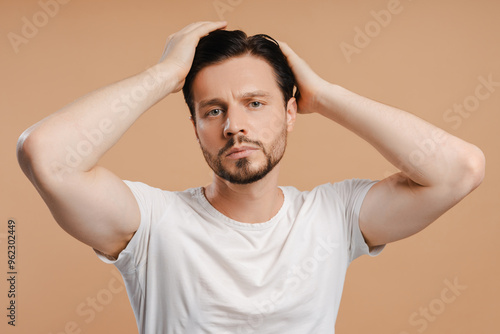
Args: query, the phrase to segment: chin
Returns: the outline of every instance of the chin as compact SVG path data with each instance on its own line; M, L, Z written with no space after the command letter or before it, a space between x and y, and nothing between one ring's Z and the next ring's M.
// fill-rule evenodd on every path
M222 167L215 170L214 171L218 176L227 181L231 183L238 184L250 184L260 180L268 174L270 170L269 165L264 162L258 163L253 162L246 158L237 160L234 164L233 162L230 167L226 168Z

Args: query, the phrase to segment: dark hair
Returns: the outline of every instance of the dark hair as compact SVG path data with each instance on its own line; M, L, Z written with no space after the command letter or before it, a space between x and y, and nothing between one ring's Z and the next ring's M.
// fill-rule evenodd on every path
M293 95L293 90L295 81L294 76L285 56L282 52L277 42L270 36L263 34L254 35L249 37L243 31L237 30L232 31L222 30L217 30L201 38L197 46L193 62L184 84L183 89L184 98L189 108L193 120L195 120L195 112L192 88L193 82L199 71L208 66L219 63L230 58L248 54L263 58L274 70L277 82L283 94L285 105Z

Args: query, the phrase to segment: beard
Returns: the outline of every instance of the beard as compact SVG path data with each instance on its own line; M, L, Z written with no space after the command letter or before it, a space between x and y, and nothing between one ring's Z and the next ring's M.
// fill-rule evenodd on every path
M281 160L285 151L287 139L287 130L286 123L282 130L277 137L271 144L267 150L262 143L262 142L250 139L243 135L231 137L223 148L219 151L217 155L211 154L200 142L200 146L206 161L215 174L231 183L238 184L249 184L260 180L266 176ZM260 148L265 157L265 162L260 166L256 167L248 157L238 159L235 163L236 170L234 172L225 167L222 162L223 158L228 150L229 150L236 144L241 144L244 143L250 143Z

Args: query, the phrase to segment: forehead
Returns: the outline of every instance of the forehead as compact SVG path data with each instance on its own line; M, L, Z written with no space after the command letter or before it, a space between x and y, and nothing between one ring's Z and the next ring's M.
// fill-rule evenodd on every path
M266 61L261 58L250 55L245 55L238 57L234 57L217 64L208 66L202 69L196 76L193 82L193 94L195 107L197 107L200 101L214 98L227 100L228 99L237 98L253 91L265 91L271 96L276 96L281 99L281 93L273 69Z

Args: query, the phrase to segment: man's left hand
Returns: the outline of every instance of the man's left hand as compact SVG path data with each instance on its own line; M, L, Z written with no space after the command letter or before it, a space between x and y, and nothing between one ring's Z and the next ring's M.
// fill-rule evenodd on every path
M282 51L286 57L291 68L294 74L298 91L295 95L298 106L298 112L304 114L317 112L320 105L319 101L321 98L323 92L325 92L329 83L317 75L302 58L301 58L285 43L280 41L279 44Z

